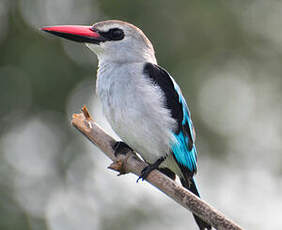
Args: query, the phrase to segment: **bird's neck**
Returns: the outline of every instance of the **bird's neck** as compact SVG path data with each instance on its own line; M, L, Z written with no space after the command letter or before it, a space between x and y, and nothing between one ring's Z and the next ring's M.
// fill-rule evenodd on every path
M99 67L102 66L110 64L110 63L114 65L116 64L120 65L125 64L142 63L146 63L149 62L155 64L157 64L156 58L155 57L154 52L144 51L138 51L134 53L132 52L127 52L122 54L124 55L120 55L120 53L113 53L109 54L105 53L98 53L97 55L99 62Z
M97 69L98 75L104 75L111 72L112 70L113 69L114 69L116 64L111 62L104 61L100 61L99 59L98 66L98 71Z
M97 89L98 94L104 92L102 91L107 91L115 85L115 89L117 85L121 86L121 90L125 85L127 85L129 81L135 81L135 79L138 79L143 72L143 70L145 63L143 62L131 62L125 63L107 62L103 62L99 60L99 62L97 74Z

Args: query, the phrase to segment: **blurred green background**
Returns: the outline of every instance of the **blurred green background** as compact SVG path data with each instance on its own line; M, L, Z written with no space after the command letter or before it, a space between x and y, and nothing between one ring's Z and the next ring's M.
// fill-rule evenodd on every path
M159 229L166 230L197 229L190 214L145 182L135 184L136 176L130 175L116 178L115 173L106 169L110 161L70 125L71 115L86 104L99 124L112 133L102 114L100 104L95 95L95 82L97 63L96 57L83 45L48 35L38 29L43 26L61 24L87 24L109 19L119 19L130 22L141 28L154 45L158 62L172 74L180 85L189 105L197 133L197 143L199 155L199 171L197 178L203 198L247 229L281 229L282 192L282 120L282 1L272 0L215 0L163 1L55 0L0 0L0 230L65 230Z

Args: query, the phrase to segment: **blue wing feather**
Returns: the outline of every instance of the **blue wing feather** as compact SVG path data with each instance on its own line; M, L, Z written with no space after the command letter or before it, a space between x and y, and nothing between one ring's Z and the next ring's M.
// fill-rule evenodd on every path
M186 102L178 85L168 73L168 72L156 65L150 63L146 63L144 67L144 73L148 75L153 81L156 84L162 89L166 98L166 106L171 112L172 117L177 121L178 126L176 130L171 130L174 136L176 141L171 144L171 149L175 158L177 162L180 166L182 170L189 169L189 172L193 174L197 171L197 153L196 148L194 144L195 138L195 134L193 125L188 107Z
M197 153L196 148L194 144L195 138L195 134L193 125L189 109L180 89L180 88L174 80L173 81L174 87L178 94L179 98L179 103L181 104L182 108L183 117L181 123L181 128L182 128L178 134L174 133L175 139L176 137L177 142L172 144L172 150L175 156L176 160L185 166L188 167L191 172L196 172L197 170Z

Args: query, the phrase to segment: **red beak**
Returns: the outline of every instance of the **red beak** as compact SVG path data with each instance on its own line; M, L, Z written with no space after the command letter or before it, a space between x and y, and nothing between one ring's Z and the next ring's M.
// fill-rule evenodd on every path
M94 43L97 44L103 41L105 41L104 40L103 36L102 36L90 26L81 26L65 25L63 26L56 26L44 27L40 29L44 31L64 38L78 42L90 43Z

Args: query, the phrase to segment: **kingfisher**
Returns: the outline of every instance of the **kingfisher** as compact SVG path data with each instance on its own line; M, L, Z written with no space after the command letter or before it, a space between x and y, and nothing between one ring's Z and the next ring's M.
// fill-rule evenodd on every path
M139 179L143 180L156 168L174 180L178 176L183 186L199 197L199 192L194 177L197 171L197 152L195 144L195 131L188 106L179 86L169 73L163 68L158 65L152 43L139 28L129 23L118 20L107 20L88 26L67 25L61 26L51 26L43 27L42 30L67 39L83 43L97 55L98 61L96 92L101 101L104 114L112 128L121 139L115 146L117 153L121 146L128 146L139 154L149 164L141 173ZM211 225L194 215L195 220L200 230L211 229Z

